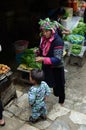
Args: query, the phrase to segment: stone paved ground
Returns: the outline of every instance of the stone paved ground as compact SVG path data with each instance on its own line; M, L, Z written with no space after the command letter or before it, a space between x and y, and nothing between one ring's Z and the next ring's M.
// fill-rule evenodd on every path
M48 112L48 117L46 121L42 121L38 122L35 124L30 124L28 123L28 119L30 115L31 111L30 108L28 104L27 95L29 88L28 84L17 84L15 85L17 94L17 99L13 100L5 107L4 116L4 117L6 121L6 125L2 128L1 126L0 129L3 130L86 130L86 62L83 67L73 66L66 65L65 69L69 72L64 73L66 74L66 98L65 103L63 107L58 104L58 98L53 95L53 92L47 102L47 106L49 113Z

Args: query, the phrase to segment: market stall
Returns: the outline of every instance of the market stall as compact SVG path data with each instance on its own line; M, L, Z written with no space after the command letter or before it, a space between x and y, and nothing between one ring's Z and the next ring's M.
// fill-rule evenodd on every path
M63 38L66 44L67 41L68 50L69 62L72 66L73 65L83 66L83 65L85 61L86 55L85 37L86 33L86 25L83 21L83 18L79 17L73 17L73 20L71 26L70 25L71 34L66 36Z
M16 97L16 90L13 84L12 83L12 79L13 73L10 68L11 67L6 66L8 65L0 64L0 97L4 106L5 105L13 98Z
M84 43L85 41L86 28L86 24L84 24L83 20L84 19L78 16L75 16L71 18L71 21L68 27L68 29L72 30L71 31L71 34L67 35L64 37L63 38L65 45L64 43L64 48L63 57L65 61L67 59L64 57L69 57L69 61L67 62L71 65L74 65L83 66L84 62L85 62L86 54L86 47ZM36 68L40 68L41 66L41 65L36 63L35 60L35 56L33 52L33 49L35 49L35 46L34 48L26 49L25 53L21 56L21 60L19 65L17 69L18 73L18 79L28 83L30 83L29 80L29 73L31 69Z
M37 49L35 46L34 48L26 49L25 50L22 56L21 57L19 66L17 67L18 73L17 77L19 78L16 80L20 80L27 83L31 83L29 81L29 74L30 70L32 70L34 68L40 68L41 70L41 63L39 63L35 62L36 55L35 55L33 51L35 50L33 49Z
M26 49L24 53L21 57L21 62L20 60L21 64L19 64L19 66L17 68L18 74L17 75L17 79L15 80L19 81L17 80L22 81L26 83L29 83L30 84L29 78L29 74L32 69L35 68L40 68L41 70L42 64L35 61L36 56L33 51L35 50L33 49L37 49L37 47L33 47L35 48ZM66 54L65 48L63 52L63 58Z

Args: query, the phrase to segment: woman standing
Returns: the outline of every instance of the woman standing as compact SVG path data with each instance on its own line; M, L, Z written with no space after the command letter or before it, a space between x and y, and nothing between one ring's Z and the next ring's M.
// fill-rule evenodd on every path
M42 62L42 68L44 72L45 76L45 80L50 87L53 87L53 91L55 96L59 97L59 103L62 104L64 103L65 97L65 84L64 69L62 57L63 57L63 51L64 43L60 36L56 33L55 34L56 30L56 27L54 22L51 22L49 18L44 19L46 20L40 20L39 25L40 23L41 35L41 40L40 44L39 51L40 56L36 57L36 62Z

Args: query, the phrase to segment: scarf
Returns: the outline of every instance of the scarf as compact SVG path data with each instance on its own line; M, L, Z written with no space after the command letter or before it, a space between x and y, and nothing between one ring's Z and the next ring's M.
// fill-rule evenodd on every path
M51 44L54 39L54 35L53 35L49 38L51 39L45 39L47 38L43 36L41 39L40 46L40 47L42 51L42 55L45 56L48 54Z

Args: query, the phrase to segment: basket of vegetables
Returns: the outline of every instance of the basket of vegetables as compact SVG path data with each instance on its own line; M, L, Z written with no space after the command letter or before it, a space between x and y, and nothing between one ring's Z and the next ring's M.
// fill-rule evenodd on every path
M70 36L69 34L67 40L73 44L82 44L84 41L85 37L81 35L75 34L71 34Z
M72 31L73 34L78 34L84 36L86 33L86 24L82 21L80 21L77 26L78 27L75 27Z
M71 48L71 54L78 55L81 53L82 47L82 46L77 44L73 44Z

